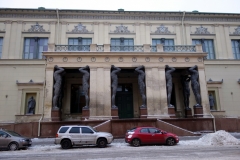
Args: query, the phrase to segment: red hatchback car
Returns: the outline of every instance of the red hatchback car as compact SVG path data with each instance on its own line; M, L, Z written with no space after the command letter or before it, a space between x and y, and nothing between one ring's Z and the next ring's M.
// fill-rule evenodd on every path
M130 130L128 130L125 136L125 142L137 147L143 144L166 144L171 146L176 144L180 141L179 140L178 136L172 133L169 133L167 132L154 127L137 127Z

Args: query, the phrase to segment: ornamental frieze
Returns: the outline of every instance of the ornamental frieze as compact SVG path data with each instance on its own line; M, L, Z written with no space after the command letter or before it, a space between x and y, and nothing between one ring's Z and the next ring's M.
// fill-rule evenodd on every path
M144 15L138 16L134 16L110 15L68 15L64 14L66 15L60 15L59 18L62 19L85 19L112 20L157 20L176 21L181 21L182 19L182 15L180 16L172 16L170 17L161 15L143 16ZM57 16L54 14L0 14L0 18L20 18L39 19L57 19ZM184 21L205 21L214 22L212 21L219 22L240 22L240 18L222 18L204 17L200 17L188 16L190 17L185 17Z
M31 28L27 30L29 31L27 32L45 32L45 29L44 31L43 26L38 24L38 22L36 22L36 25L31 25Z

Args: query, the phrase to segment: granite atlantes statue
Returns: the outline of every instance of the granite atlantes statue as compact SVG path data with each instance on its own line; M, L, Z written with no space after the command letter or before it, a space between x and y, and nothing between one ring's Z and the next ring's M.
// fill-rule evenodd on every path
M112 108L117 108L117 106L115 104L115 98L117 90L118 84L118 78L117 73L120 72L121 69L117 67L116 68L113 64L111 67L112 72L111 72L112 86L111 84L112 90Z
M184 102L184 105L186 110L189 110L190 109L189 106L190 89L189 86L190 79L190 75L183 75L185 76L181 76L181 81L183 90L182 88L183 92Z
M89 98L88 93L89 85L88 83L90 75L89 72L89 67L87 64L87 66L80 68L79 69L80 72L83 73L82 83L83 87L83 91L85 96L86 105L82 108L88 109L89 107Z
M200 90L200 86L198 81L199 75L197 70L198 68L196 64L195 66L194 66L190 68L189 69L189 70L191 74L191 85L193 92L194 93L197 104L193 106L197 107L201 107L201 101Z
M166 66L166 70L165 74L166 80L167 94L167 103L169 108L174 107L171 103L170 105L171 100L172 88L173 87L172 84L172 77L171 73L175 71L175 68L171 67L170 68L167 64Z
M138 72L138 83L140 92L142 99L142 106L141 104L140 108L144 108L148 107L146 105L146 97L145 92L146 88L144 80L145 80L145 74L143 70L141 69L144 69L144 66L140 66L136 68L135 71Z
M60 108L59 103L60 99L61 101L60 97L62 92L62 78L64 73L65 75L65 70L63 68L59 67L56 64L54 67L55 71L53 75L54 79L55 82L53 88L54 86L54 90L53 105L53 109L58 109Z
M28 113L26 114L35 114L35 108L36 102L34 98L32 97L34 96L31 96L28 101Z

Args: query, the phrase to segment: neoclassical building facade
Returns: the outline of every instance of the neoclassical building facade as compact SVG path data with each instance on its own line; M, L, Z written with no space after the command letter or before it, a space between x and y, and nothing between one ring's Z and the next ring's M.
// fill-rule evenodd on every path
M134 119L179 119L230 118L238 119L240 114L239 104L240 86L240 45L240 14L189 12L170 12L112 11L52 9L22 9L0 9L0 123L55 122L64 122L89 120ZM191 82L189 82L190 93L189 98L189 107L187 111L182 80L183 75L191 77L189 69L197 64L199 91L201 98L201 107L195 107L196 99L191 86ZM53 109L54 83L55 65L64 69L61 82L61 91L59 101L59 109ZM78 69L89 65L89 88L88 92L89 102L89 108L83 108L86 103L82 82L83 75ZM115 101L117 108L112 108L112 81L111 77L112 65L122 69L118 74L118 83ZM146 102L146 108L140 108L143 102L142 95L139 89L138 74L135 70L138 66L143 66ZM168 95L166 81L166 65L176 68L172 75L172 90L170 102L174 107L169 107L167 101ZM35 101L35 113L29 113L29 100L32 96Z

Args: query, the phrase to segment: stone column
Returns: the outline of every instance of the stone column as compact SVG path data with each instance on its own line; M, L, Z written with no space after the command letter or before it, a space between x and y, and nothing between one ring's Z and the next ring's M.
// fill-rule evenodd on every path
M107 116L111 116L111 74L110 76L111 72L110 74L111 70L111 67L110 66L108 67L104 67L104 76L103 74L104 78L104 98L103 96L104 100L104 115Z
M103 39L104 43L102 44L110 44L109 31L109 27L110 23L108 22L107 22L102 23L104 24L104 41Z
M224 34L224 38L222 39L226 40L224 42L226 46L226 49L227 55L226 59L234 59L234 57L232 51L231 40L229 36L230 32L229 31L229 25L225 25L223 26Z
M60 40L58 45L63 44L68 44L67 37L66 39L67 26L67 22L63 21L62 23L61 21L61 31L59 27L59 33L61 33L61 35Z
M165 66L161 66L160 68L159 66L159 76L160 92L160 108L162 116L163 117L169 118L167 117L169 117L168 112L167 97L166 83L165 72Z
M134 24L135 26L136 35L134 45L140 45L141 43L140 37L141 39L140 30L140 23L136 23Z
M175 25L176 39L176 44L174 45L181 45L184 43L182 42L181 41L181 31L180 24L175 24L174 27Z
M49 41L47 42L52 43L56 42L55 41L56 36L55 38L56 33L56 29L55 31L56 26L56 22L54 21L51 22L49 22L50 24L50 28L49 26L50 30L50 34Z
M221 32L218 24L215 24L214 26L215 30L216 40L216 44L218 44L215 48L215 58L218 59L224 59L224 52L222 43L221 36L222 32ZM217 53L219 54L216 54Z
M145 40L145 44L152 44L150 36L151 24L152 23L145 23L145 35L146 33Z
M44 109L44 120L46 121L50 121L51 119L52 102L53 94L53 76L54 68L52 67L46 67L46 85L45 92Z
M199 76L200 91L201 93L201 101L203 109L203 116L205 117L209 117L210 115L209 99L208 98L208 91L206 85L207 87L205 76L206 78L204 68L201 67L200 69L200 67L198 68Z
M98 30L98 35L99 33L98 38L98 42L94 44L103 44L104 42L104 38L102 37L105 37L104 30L105 32L104 25L103 23L99 23Z
M99 32L98 30L99 26L98 28L99 23L97 22L95 22L91 25L93 25L94 35L92 43L95 44L99 44L98 40L99 34L98 36Z
M9 46L11 43L10 44L11 33L11 29L12 21L8 20L7 20L4 22L5 26L5 34L3 44L2 54L1 59L9 59Z
M89 97L90 100L89 105L89 109L90 111L89 116L92 117L97 115L97 92L96 94L97 86L97 79L98 81L97 74L97 68L90 67L90 90L89 94L90 92Z
M185 31L185 35L182 36L186 36L185 39L186 40L186 44L184 45L192 45L192 40L190 34L191 36L191 26L189 24L185 24L185 29L184 27ZM182 44L184 43L183 41Z
M145 44L147 43L145 42L146 36L144 35L146 35L145 31L146 33L144 24L141 23L140 26L140 34L139 32L140 36L140 44L136 44L136 45Z
M23 21L17 21L17 30L15 38L17 43L16 44L15 50L14 53L15 51L15 56L13 56L17 59L22 59L23 53L21 51L21 43L18 42L21 42L22 35Z

